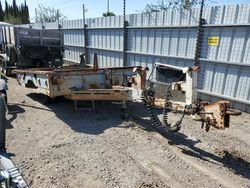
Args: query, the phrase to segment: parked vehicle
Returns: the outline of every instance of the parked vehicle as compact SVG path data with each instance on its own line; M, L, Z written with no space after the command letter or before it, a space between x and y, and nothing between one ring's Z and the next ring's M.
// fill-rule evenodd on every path
M7 104L7 91L8 89L6 81L4 79L0 78L0 97L1 95L4 99L6 104Z
M23 68L46 67L59 67L62 63L62 52L63 48L62 39L62 35L61 31L55 29L51 30L37 29L16 27L7 23L0 25L0 64L1 70L4 74L8 76L12 74L12 70L18 68Z

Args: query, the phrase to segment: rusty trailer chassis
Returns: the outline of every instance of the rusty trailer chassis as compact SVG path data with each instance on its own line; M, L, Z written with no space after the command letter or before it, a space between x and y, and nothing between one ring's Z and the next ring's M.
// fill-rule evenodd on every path
M143 102L148 109L150 117L156 127L162 129L173 132L179 131L184 114L190 114L194 120L202 122L202 129L204 126L207 132L212 126L218 129L224 129L229 127L230 115L240 115L241 112L230 108L230 103L227 101L219 101L215 103L211 103L197 99L197 74L195 69L191 67L178 67L164 64L156 63L154 68L151 73L148 80L150 88L146 87L146 73L148 69L137 66L129 67L96 68L84 67L66 67L58 69L52 68L46 68L20 69L15 71L19 84L28 88L33 88L45 98L45 103L49 99L61 96L74 101L75 109L78 109L77 101L92 101L92 106L94 109L94 101L101 100L122 101L122 118L127 117L126 108L126 101L138 101ZM152 84L160 84L167 85L167 93L164 99L157 99L154 94ZM168 123L167 113L171 111L182 113L183 115L180 120L173 124ZM161 121L154 114L151 108L152 105L163 107L163 120ZM152 74L155 69L156 74ZM175 81L168 81L171 80L174 78ZM152 75L156 75L155 79ZM158 81L159 79L165 82ZM158 104L160 100L160 105Z
M22 86L29 88L35 89L36 92L42 94L45 99L52 99L56 97L63 96L68 99L75 101L75 106L77 109L77 101L85 100L88 101L104 100L117 101L129 101L140 100L140 95L145 86L146 74L146 70L141 67L136 66L132 67L98 68L66 67L58 69L52 68L44 68L20 69L15 71L18 83ZM122 108L125 108L124 104Z

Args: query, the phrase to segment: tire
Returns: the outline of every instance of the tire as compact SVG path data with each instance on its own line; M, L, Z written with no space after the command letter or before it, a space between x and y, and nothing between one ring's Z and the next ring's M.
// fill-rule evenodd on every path
M14 66L17 62L17 56L16 49L13 47L9 49L9 64L10 66Z
M36 67L38 63L34 60L24 55L21 55L19 54L17 66L23 68L31 68Z
M8 76L8 77L12 75L12 73L11 69L7 68L6 67L6 62L2 62L1 71L4 75Z
M11 66L15 66L15 65L17 62L17 53L14 45L8 45L7 48L7 52L6 50L7 55L9 58L8 65Z
M9 77L12 76L12 73L11 69L7 68L4 68L2 69L3 71L2 70L3 74Z

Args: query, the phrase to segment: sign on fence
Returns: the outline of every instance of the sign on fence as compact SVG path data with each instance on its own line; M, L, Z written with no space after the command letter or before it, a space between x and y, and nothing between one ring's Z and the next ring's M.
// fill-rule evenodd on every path
M217 36L210 36L212 37L208 37L208 44L211 46L218 46L219 44L219 37Z

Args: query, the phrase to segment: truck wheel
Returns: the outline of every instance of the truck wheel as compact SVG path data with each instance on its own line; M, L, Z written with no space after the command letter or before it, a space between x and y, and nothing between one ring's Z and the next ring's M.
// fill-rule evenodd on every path
M17 62L17 54L16 50L14 46L12 46L8 48L9 63L10 66L14 66Z
M37 66L37 62L35 60L24 55L19 54L18 57L18 59L17 66L23 68L32 68Z
M12 73L11 69L3 67L2 70L3 74L9 77L13 74Z
M12 73L11 69L7 68L6 67L6 62L3 62L1 67L1 71L3 74L7 76L11 76L12 74Z

